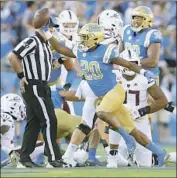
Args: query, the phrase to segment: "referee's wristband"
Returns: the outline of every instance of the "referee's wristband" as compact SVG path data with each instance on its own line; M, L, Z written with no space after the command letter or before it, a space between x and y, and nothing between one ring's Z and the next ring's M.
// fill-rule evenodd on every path
M22 72L18 73L17 74L18 78L21 79L24 77L24 73Z

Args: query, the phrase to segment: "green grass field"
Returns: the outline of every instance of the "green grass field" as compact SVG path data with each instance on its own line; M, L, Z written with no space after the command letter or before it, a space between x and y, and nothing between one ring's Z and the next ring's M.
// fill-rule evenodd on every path
M176 177L176 172L175 167L171 168L151 168L147 169L133 168L120 168L116 169L96 168L89 168L85 167L87 168L77 168L63 169L65 168L57 169L10 169L6 169L1 171L1 176L4 177Z
M1 170L1 177L176 177L176 164L166 164L168 165L164 168L152 167L154 168L140 168L124 167L120 167L116 169L108 169L104 167L92 167L72 168L68 168L48 169L43 168L37 169L21 169L9 168L5 168ZM177 149L174 147L166 147L168 148L164 148L169 152L175 151ZM103 149L98 149L98 153L101 157L104 153ZM102 157L103 162L105 158L106 157Z

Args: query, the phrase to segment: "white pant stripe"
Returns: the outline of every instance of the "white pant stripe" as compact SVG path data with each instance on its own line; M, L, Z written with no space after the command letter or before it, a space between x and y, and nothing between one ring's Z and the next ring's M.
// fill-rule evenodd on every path
M46 119L47 128L46 129L46 134L47 140L49 147L50 152L52 157L52 161L56 160L55 159L55 156L51 140L50 133L50 121L45 105L43 101L39 96L37 90L37 86L35 85L33 85L33 91L39 102L43 111L45 119Z

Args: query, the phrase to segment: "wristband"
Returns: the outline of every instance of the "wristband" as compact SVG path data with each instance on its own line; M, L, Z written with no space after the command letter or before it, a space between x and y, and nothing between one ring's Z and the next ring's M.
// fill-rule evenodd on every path
M141 69L140 72L140 74L144 75L147 71L145 69Z
M150 106L146 106L145 109L145 110L148 115L150 112L150 108L151 110Z
M48 32L45 32L46 39L49 40L51 38L52 38L53 35L52 34L50 31L46 31Z
M24 73L22 72L18 73L17 74L18 78L21 79L24 77Z
M64 59L63 61L61 56L58 60L59 63L62 64L64 63Z

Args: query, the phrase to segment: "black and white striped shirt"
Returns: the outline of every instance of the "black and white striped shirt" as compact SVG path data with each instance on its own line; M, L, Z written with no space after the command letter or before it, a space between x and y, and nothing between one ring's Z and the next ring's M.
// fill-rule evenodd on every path
M43 38L37 31L34 36L29 37L25 39L21 42L14 48L13 53L17 55L21 60L22 58L23 71L25 76L27 80L34 79L34 80L49 81L51 72L53 55L48 43Z

